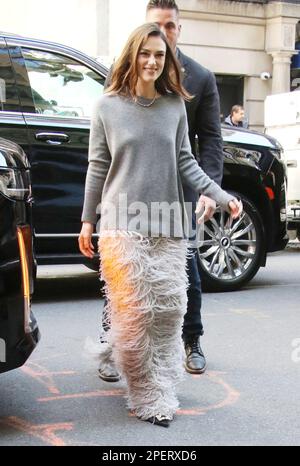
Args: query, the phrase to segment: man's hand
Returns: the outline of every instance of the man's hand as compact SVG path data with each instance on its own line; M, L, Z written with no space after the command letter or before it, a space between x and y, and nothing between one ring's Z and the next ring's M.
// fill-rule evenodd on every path
M94 254L94 247L91 240L94 228L94 224L87 222L82 222L82 227L79 238L78 237L79 248L82 254L87 257L92 259Z
M216 202L212 199L206 196L202 195L201 195L197 204L197 206L195 212L197 214L201 212L204 208L204 211L200 218L198 219L198 223L206 222L212 218L215 212L216 208Z

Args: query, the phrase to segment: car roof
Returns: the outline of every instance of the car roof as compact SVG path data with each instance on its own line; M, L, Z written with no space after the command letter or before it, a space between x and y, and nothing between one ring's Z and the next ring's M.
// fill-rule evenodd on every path
M40 42L51 45L62 46L64 47L64 45L62 44L39 38L41 39L26 36L14 33L8 32L0 31L0 36L5 37L12 38L21 39L25 41ZM69 46L65 46L68 47L69 49Z
M16 38L17 40L21 40L25 42L37 43L45 45L54 46L60 48L65 48L73 50L78 53L78 52L82 54L82 55L86 55L84 53L79 50L75 49L70 46L55 42L43 39L39 39L25 36L8 32L0 32L0 35L5 38L6 37L12 39L12 38Z
M58 51L67 53L72 51L79 58L86 60L98 68L100 72L104 73L106 75L108 71L106 67L94 58L87 54L79 50L74 48L71 46L51 41L47 40L28 37L8 32L0 32L0 37L6 38L12 40L20 41L28 46L42 46L49 49L54 48Z
M23 37L18 34L8 32L2 31L0 31L0 35L6 37L10 36L17 37Z

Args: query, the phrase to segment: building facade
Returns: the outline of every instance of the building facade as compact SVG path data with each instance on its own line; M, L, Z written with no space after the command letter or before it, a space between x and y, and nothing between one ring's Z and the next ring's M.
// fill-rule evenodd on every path
M221 111L223 118L228 113L232 105L238 103L244 105L249 122L249 126L254 129L263 130L264 124L264 101L267 95L276 93L289 92L293 83L291 78L297 78L297 71L293 71L291 76L291 59L297 53L296 44L300 39L300 1L270 1L262 0L258 1L200 0L178 0L182 21L182 31L180 43L182 50L215 73L221 98Z

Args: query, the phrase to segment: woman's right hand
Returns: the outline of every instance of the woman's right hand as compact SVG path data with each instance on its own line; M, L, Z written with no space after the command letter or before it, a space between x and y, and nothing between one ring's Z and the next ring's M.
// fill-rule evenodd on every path
M92 243L92 236L94 228L94 224L87 222L83 222L82 225L81 231L78 239L79 247L80 250L83 255L87 257L92 259L94 255L94 247Z

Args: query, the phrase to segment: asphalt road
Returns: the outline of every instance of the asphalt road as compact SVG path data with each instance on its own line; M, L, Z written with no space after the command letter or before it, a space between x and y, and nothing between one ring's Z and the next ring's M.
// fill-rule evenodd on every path
M178 389L181 407L169 430L137 420L129 415L122 394L124 390L124 383L107 384L97 377L97 360L91 351L97 342L100 313L103 305L97 276L82 266L64 266L40 267L33 307L42 335L42 340L24 368L0 375L0 445L144 445L148 446L221 445L300 445L300 250L299 246L270 256L267 265L246 288L239 292L204 295L203 313L206 332L202 342L208 361L208 371L202 376L186 375Z

